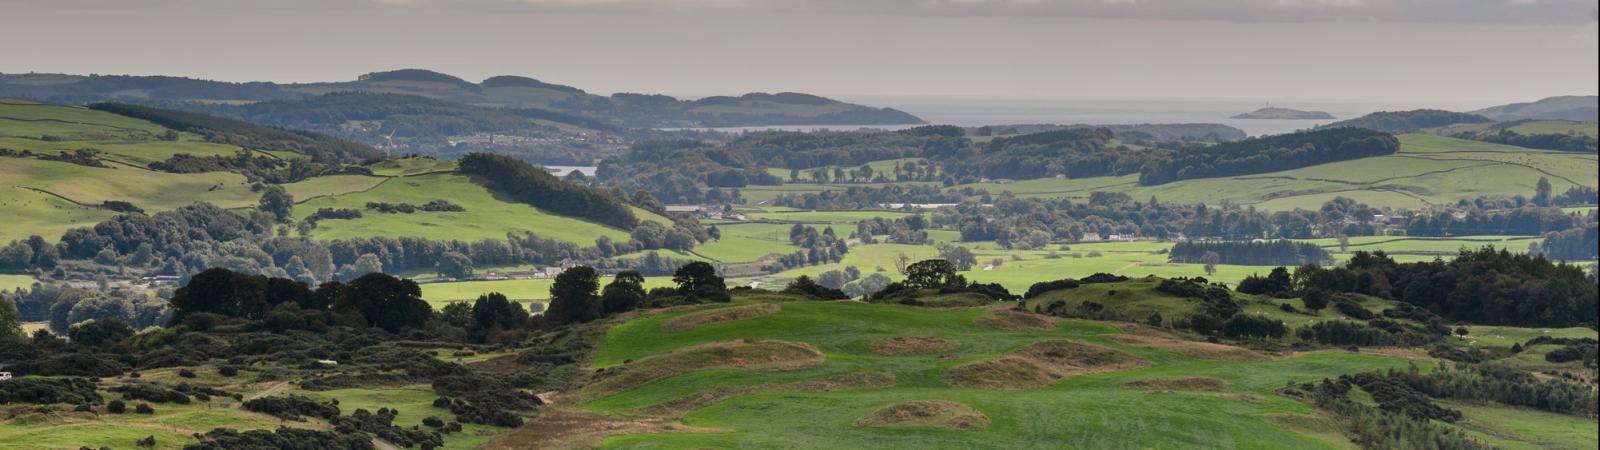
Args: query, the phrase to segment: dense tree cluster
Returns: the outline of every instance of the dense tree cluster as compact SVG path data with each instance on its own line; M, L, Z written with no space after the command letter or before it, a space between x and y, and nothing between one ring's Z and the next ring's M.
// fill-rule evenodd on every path
M1156 185L1187 179L1233 176L1279 171L1333 162L1392 154L1399 150L1399 142L1394 136L1381 132L1357 128L1331 128L1255 138L1184 150L1145 164L1140 172L1140 185Z
M196 434L199 443L184 445L183 450L313 450L373 450L374 446L370 435L358 432L350 433L293 428L280 426L276 431L262 430L252 430L241 432L231 429L218 428L203 434Z
M1440 128L1458 124L1475 124L1493 122L1490 118L1475 114L1432 109L1420 109L1404 111L1383 111L1371 113L1361 117L1339 121L1320 127L1325 128L1352 127L1391 133L1401 133L1433 128Z
M1477 250L1465 250L1449 261L1399 263L1381 253L1358 252L1342 267L1301 266L1294 274L1296 290L1318 289L1334 292L1350 292L1395 299L1427 309L1446 319L1487 324L1548 327L1592 326L1596 323L1593 312L1599 307L1595 283L1580 267L1553 262L1540 256L1532 256L1487 247Z
M314 162L322 164L334 164L342 162L354 162L381 156L381 152L369 146L314 133L264 126L238 120L211 116L190 112L116 103L98 103L89 105L90 108L125 116L147 120L171 129L203 135L208 141L261 150L289 150L309 156Z
M1170 262L1190 263L1242 265L1293 266L1305 264L1325 264L1333 261L1332 256L1315 244L1285 240L1275 240L1262 242L1222 241L1186 241L1176 243L1169 252ZM1207 254L1216 254L1215 260L1207 260Z
M478 177L490 190L503 193L521 202L562 215L580 218L625 229L631 229L638 223L638 219L629 208L625 198L611 192L563 181L541 168L507 156L485 153L472 153L461 158L459 169L462 173Z

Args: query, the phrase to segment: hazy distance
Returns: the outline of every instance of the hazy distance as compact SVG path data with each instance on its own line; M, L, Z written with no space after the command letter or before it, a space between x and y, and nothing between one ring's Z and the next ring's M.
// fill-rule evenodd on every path
M1229 99L1291 103L1296 100L1377 101L1416 105L1487 105L1567 94L1595 94L1599 77L1594 0L1352 0L1124 1L1096 0L801 2L749 0L586 1L574 0L390 0L290 1L98 0L32 1L0 0L0 71L172 75L232 81L323 81L351 79L362 73L408 67L427 68L475 80L498 74L518 74L598 92L647 92L691 96L759 91L796 91L835 96L1056 97L1114 99Z

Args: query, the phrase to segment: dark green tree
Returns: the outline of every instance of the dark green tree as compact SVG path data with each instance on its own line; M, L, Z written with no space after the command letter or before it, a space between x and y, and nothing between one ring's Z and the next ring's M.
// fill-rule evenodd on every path
M697 261L686 264L678 269L673 276L673 281L678 284L679 293L692 298L704 300L725 301L730 300L725 283L723 278L717 274L716 268L709 263Z
M612 282L606 285L602 292L601 297L602 312L607 315L615 314L635 309L641 305L646 296L646 292L641 284L645 281L643 275L636 271L629 270L620 272L614 277Z
M912 264L906 268L906 277L905 284L910 287L918 289L954 287L964 287L965 279L956 273L955 267L948 261L943 259L929 259Z
M68 335L73 344L93 347L98 347L121 342L133 336L136 332L125 322L116 318L105 318L82 323L72 327Z
M470 277L473 273L474 269L472 259L462 253L456 252L446 252L440 256L436 264L437 272L442 276L461 279Z
M529 316L525 309L520 304L508 300L502 293L492 292L481 296L473 303L471 325L468 330L470 338L478 342L485 342L496 330L508 330L520 327L527 321Z
M596 295L599 285L597 272L592 267L578 266L566 270L557 276L550 290L551 302L548 309L544 314L547 320L556 325L588 322L599 318L601 311L600 304Z
M420 288L415 282L380 273L369 273L347 283L343 289L343 293L333 306L336 311L359 311L369 324L394 333L406 327L421 328L432 315L431 307L421 298Z
M263 192L258 205L258 209L273 215L277 220L282 221L287 220L291 213L294 204L294 200L292 195L279 185L270 185Z

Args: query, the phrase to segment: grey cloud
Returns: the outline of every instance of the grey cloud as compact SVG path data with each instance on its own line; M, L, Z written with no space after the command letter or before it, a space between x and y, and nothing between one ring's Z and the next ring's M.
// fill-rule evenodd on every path
M369 8L479 10L487 12L589 11L640 12L672 10L728 11L754 13L879 14L905 16L949 16L1060 17L1261 22L1373 21L1411 23L1582 25L1596 22L1597 0L283 0L263 1L241 0L0 0L0 4L26 4L37 7L80 8L141 8L170 6L187 8L344 9L365 9Z

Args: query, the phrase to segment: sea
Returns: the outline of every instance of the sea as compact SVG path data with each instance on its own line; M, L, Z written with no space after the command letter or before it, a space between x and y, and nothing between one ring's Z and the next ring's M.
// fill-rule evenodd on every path
M1428 108L1458 111L1469 111L1493 105L1470 101L1432 102L1322 100L1277 100L1237 99L1206 100L1192 99L1168 100L1043 97L873 96L837 96L838 100L876 107L890 107L911 113L933 124L968 126L1020 124L1078 124L1101 125L1124 124L1209 123L1233 126L1252 136L1288 133L1374 112ZM1265 107L1270 106L1310 111L1324 111L1334 116L1333 120L1232 119L1232 116ZM769 130L808 131L812 130L903 129L914 125L867 126L853 125L806 125L802 126L730 127L709 129L730 132Z

